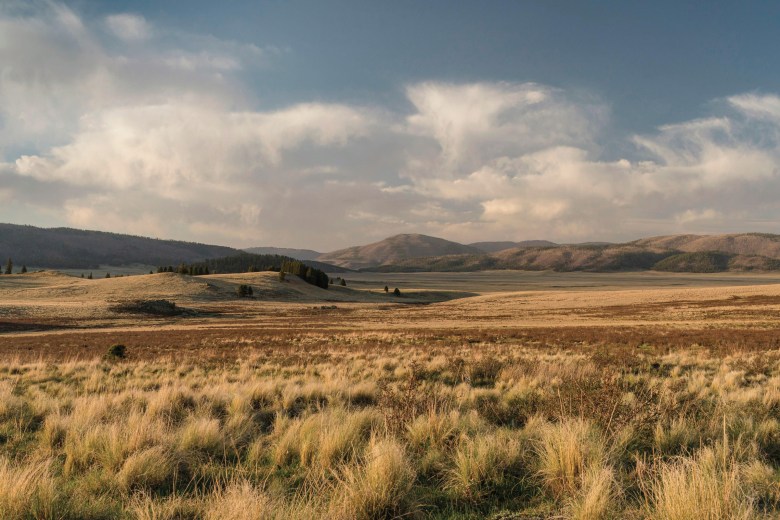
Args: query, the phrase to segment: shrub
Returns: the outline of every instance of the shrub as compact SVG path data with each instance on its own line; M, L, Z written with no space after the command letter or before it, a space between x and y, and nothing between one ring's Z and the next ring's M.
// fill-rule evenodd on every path
M125 345L121 344L115 344L110 346L106 354L107 357L110 358L124 359L126 357L126 353L127 349Z
M253 290L251 286L245 284L241 284L237 289L237 295L240 297L251 297L253 294Z

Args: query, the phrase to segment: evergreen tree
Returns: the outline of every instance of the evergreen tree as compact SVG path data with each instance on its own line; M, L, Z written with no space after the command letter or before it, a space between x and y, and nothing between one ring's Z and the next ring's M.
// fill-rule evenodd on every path
M387 293L389 292L389 288L386 284L384 287L384 292Z
M107 272L105 276L106 280L107 279L111 278L110 272Z
M237 293L239 297L249 297L253 295L253 290L251 286L243 284L240 284L237 290Z
M13 270L13 263L10 257L7 262L4 274L12 274Z
M29 272L28 271L25 264L24 266L23 264L21 271L22 274Z
M91 271L89 275L88 274L88 279L92 280L93 279L93 275Z
M397 288L395 288L393 292L394 296L401 296L401 293L399 289Z
M340 282L341 287L342 286L346 286L347 284L346 285L346 280L342 278Z

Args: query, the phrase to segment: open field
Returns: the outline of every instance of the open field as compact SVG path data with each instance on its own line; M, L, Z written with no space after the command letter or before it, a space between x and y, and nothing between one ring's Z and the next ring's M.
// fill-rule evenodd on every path
M780 282L780 273L717 273L709 274L656 272L652 271L602 273L586 272L521 271L501 270L497 271L465 272L461 273L446 272L392 273L357 272L343 275L350 281L350 287L371 290L381 290L384 285L406 289L420 288L446 290L454 288L473 293L512 292L538 290L604 289L639 288L709 287L776 284Z
M324 290L270 273L191 277L167 274L88 280L46 273L0 276L0 518L82 519L451 518L692 519L777 518L780 514L780 278L765 275L569 274L508 272L434 275L347 275L348 286ZM236 297L237 284L253 285L255 299ZM135 305L160 300L175 302L175 309ZM403 291L400 299L381 290L386 283ZM119 344L127 349L108 356L109 346Z

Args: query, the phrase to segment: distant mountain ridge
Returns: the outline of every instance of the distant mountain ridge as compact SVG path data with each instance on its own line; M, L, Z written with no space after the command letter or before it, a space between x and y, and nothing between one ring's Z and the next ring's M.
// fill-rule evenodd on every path
M737 233L714 235L672 235L643 238L625 243L602 243L558 244L544 240L479 242L467 245L423 234L399 234L381 241L322 254L312 250L268 247L248 248L249 253L287 256L298 259L315 268L334 273L344 270L397 271L473 271L494 269L585 271L657 270L679 272L770 271L780 270L780 235L761 233ZM223 246L68 228L46 228L0 223L0 262L12 257L17 267L22 265L52 268L94 268L100 265L121 265L140 264L157 266L176 265L244 254L240 250Z
M134 264L163 265L182 262L194 262L216 257L222 257L237 254L238 250L228 247L172 240L165 240L115 233L64 228L41 228L32 226L9 224L0 224L0 257L4 261L8 258L12 258L15 264L51 268L94 268L100 265L125 265Z
M308 249L283 248L281 247L250 247L243 250L249 253L263 255L277 255L291 257L300 260L315 260L324 253Z
M753 233L710 235L679 235L652 237L621 244L607 244L601 243L532 247L521 247L478 255L445 255L422 258L412 258L376 266L374 270L386 272L445 271L472 271L498 269L571 271L595 271L656 270L677 272L771 271L780 270L780 235Z
M385 264L421 257L427 257L457 254L484 254L480 249L439 238L420 234L399 234L377 242L361 246L355 246L320 255L316 260L352 269L370 268Z

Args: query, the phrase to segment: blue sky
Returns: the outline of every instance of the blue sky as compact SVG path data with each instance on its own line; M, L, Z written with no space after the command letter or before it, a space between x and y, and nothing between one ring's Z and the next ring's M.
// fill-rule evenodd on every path
M604 98L612 107L616 125L626 131L648 131L659 125L700 116L711 100L746 91L776 91L780 85L780 68L772 66L780 49L777 32L780 6L777 2L741 2L509 1L500 2L402 1L384 2L316 1L220 2L114 2L84 3L84 12L97 16L126 11L139 13L168 27L290 51L271 70L255 71L248 79L263 105L292 103L302 98L341 101L403 103L402 88L407 83L433 79L457 82L482 81L534 82L587 92Z
M43 225L65 225L246 246L273 245L329 249L376 240L398 232L421 232L461 241L497 239L624 240L646 235L685 232L777 231L780 142L780 69L774 66L780 40L776 33L780 4L773 2L416 2L280 1L258 2L0 2L0 220Z

